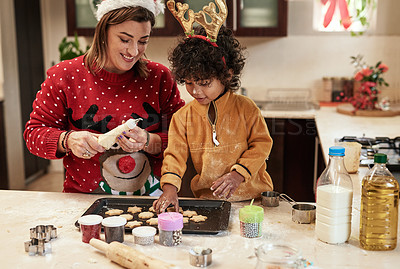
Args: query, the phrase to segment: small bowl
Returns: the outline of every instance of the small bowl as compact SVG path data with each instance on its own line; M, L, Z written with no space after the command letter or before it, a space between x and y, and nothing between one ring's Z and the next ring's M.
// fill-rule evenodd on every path
M201 267L205 267L209 266L212 262L212 251L210 248L194 247L190 249L189 253L190 259L190 263L192 266Z
M134 240L135 244L145 245L149 245L154 243L154 238L157 231L157 229L153 227L149 226L145 226L141 227L137 227L131 230L134 237Z
M278 192L274 191L268 191L261 193L261 195L262 198L261 203L263 206L270 207L275 207L279 206L279 203L280 195Z
M309 224L315 222L316 206L311 204L303 203L297 203L292 206L292 221L293 221L300 224Z

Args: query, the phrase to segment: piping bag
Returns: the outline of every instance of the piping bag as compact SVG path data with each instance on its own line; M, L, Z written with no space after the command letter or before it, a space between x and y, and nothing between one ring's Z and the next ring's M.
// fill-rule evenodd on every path
M143 120L140 118L136 119L130 119L124 123L104 134L100 134L98 138L98 143L106 149L110 149L116 142L116 138L124 132L134 128L140 120Z
M162 261L146 255L143 253L128 246L118 242L114 241L109 244L103 241L98 239L92 238L89 243L91 245L97 249L105 253L108 258L114 262L126 268L135 269L179 269L179 267Z

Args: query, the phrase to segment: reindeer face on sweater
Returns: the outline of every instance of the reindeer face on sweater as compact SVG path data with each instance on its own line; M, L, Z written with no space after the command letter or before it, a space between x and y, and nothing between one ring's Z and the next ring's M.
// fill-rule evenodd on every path
M126 192L134 192L142 188L147 180L151 172L151 169L149 161L146 155L140 152L131 153L127 153L119 149L111 149L104 153L99 159L101 167L101 173L104 180L112 190Z
M142 152L131 153L123 151L117 142L113 147L102 154L99 159L102 180L99 184L99 187L94 191L97 193L106 193L122 195L126 194L130 195L134 193L139 195L148 194L146 195L158 194L157 190L159 186L159 181L153 176L151 164L147 156ZM110 121L112 126L120 123L113 118L113 116L105 114L99 114L99 106L94 104L89 107L82 118L74 119L72 109L68 109L68 116L70 121L77 129L97 131L101 133L105 133L109 131ZM133 111L126 119L131 118L136 119L140 118L143 120L138 123L139 127L145 129L154 125L158 126L160 124L161 116L149 103L145 102L142 105L144 113L137 114Z

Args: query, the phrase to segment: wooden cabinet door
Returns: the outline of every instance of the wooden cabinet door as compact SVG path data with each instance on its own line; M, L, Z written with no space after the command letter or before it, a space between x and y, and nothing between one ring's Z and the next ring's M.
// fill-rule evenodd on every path
M285 119L266 118L268 119L265 119L268 129L273 140L273 146L269 157L266 161L267 165L267 171L271 177L274 186L274 190L281 193L284 191L284 156L285 146L284 142L285 138Z
M66 0L67 10L67 20L68 36L74 36L76 32L78 36L93 36L97 21L94 14L97 4L103 0ZM157 36L173 36L178 34L182 32L179 24L169 11L165 8L165 12L156 17L156 23L153 28L152 35Z
M287 119L285 126L285 134L284 181L284 186L283 191L295 200L300 201L315 202L314 191L314 181L315 139L317 132L314 119Z
M227 21L227 26L233 30L237 36L287 36L287 0L226 0L228 5L228 11L229 13Z
M297 201L303 201L314 202L314 187L315 151L315 140L317 133L314 119L287 119L265 118L271 136L273 140L273 145L267 164L267 171L270 175L274 185L274 190L278 192L287 194L293 199ZM318 167L317 173L320 174L324 167ZM322 161L319 159L318 164Z

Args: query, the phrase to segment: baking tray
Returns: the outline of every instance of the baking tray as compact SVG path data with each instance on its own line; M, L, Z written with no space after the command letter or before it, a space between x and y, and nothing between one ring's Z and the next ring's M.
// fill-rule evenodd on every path
M224 231L228 228L230 213L231 203L223 200L211 200L189 199L181 198L179 201L179 205L184 210L194 210L200 215L207 216L207 221L195 223L195 222L189 220L189 223L185 223L182 232L188 234L215 234ZM120 209L127 213L128 207L138 206L143 208L142 212L147 211L152 205L155 199L147 198L99 198L81 215L96 214L106 217L105 212L111 209ZM135 213L133 220L138 220L143 222L142 226L149 226L146 222L138 218L138 213ZM125 232L130 233L132 229L125 226ZM74 225L79 228L79 224L77 220Z

